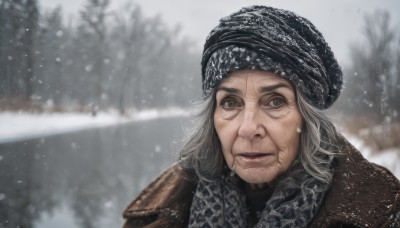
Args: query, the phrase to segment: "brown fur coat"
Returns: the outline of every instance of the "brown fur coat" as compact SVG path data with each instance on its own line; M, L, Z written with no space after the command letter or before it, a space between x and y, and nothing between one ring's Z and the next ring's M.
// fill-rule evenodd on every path
M326 194L322 206L308 227L400 227L400 181L383 167L370 163L352 146L344 141L342 155L338 157L331 189ZM196 186L193 175L181 169L178 165L174 165L163 173L155 180L128 206L123 215L126 220L123 228L140 227L186 227L188 222L191 203Z

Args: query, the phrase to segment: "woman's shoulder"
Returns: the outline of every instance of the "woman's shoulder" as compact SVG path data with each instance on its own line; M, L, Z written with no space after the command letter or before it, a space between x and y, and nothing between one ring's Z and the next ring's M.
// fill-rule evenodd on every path
M128 206L123 213L123 216L126 220L124 227L143 227L147 225L166 227L178 227L178 224L183 224L186 222L189 211L193 193L196 183L194 176L189 172L181 168L179 164L174 164L162 173L143 190Z
M321 209L316 217L318 227L323 227L328 225L337 223L344 224L352 224L361 227L400 227L400 182L392 173L385 168L375 164L371 163L362 156L360 152L343 138L341 145L341 152L337 159L331 189L326 195Z

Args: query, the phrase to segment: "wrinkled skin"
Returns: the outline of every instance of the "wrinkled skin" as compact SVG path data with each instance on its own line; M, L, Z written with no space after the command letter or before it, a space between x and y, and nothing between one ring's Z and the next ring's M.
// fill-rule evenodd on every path
M288 81L269 72L256 70L240 70L233 73L219 83L216 94L216 107L214 115L214 125L222 146L223 154L228 167L242 179L254 188L261 188L274 181L276 177L288 170L298 154L300 137L299 130L302 124L302 119L296 103L295 91Z

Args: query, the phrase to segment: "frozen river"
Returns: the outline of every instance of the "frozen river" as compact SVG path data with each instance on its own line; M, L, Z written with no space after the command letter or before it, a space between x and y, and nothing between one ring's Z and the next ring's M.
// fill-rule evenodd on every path
M116 126L91 129L24 141L0 144L0 227L103 227L121 227L123 220L121 215L123 210L134 196L138 194L140 190L160 172L175 161L182 136L183 128L186 122L181 118L166 118L132 123Z

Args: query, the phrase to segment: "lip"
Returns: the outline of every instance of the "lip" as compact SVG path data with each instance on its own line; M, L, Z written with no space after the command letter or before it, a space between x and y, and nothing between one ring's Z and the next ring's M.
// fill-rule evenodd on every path
M240 156L241 159L248 162L257 162L274 155L273 153L257 152L241 152L243 153L238 153L237 156Z

